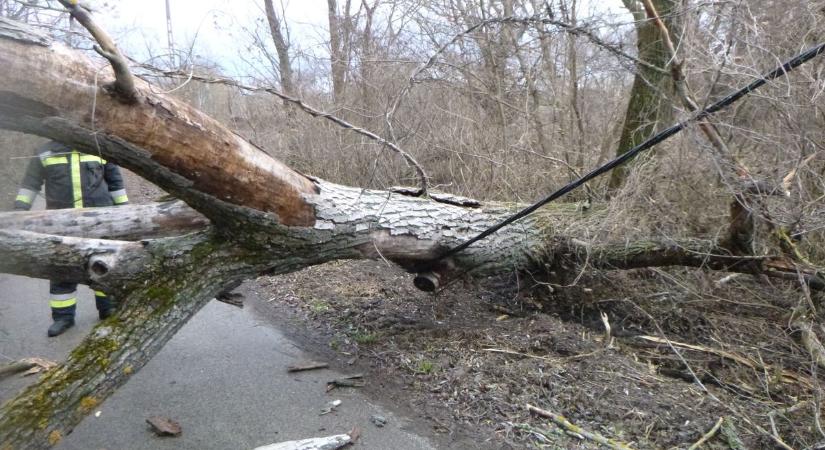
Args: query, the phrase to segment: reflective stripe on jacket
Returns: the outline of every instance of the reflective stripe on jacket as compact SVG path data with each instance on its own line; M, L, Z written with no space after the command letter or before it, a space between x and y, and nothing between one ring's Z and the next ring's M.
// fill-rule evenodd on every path
M32 201L45 183L45 196L47 209L56 209L105 206L116 204L124 204L128 202L121 173L118 166L99 157L78 152L67 146L56 142L50 142L37 149L35 157L30 160L15 202L15 209L31 209Z

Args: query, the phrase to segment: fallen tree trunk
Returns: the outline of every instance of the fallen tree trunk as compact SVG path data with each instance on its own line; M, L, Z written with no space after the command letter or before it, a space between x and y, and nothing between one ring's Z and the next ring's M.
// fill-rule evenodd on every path
M0 214L0 229L10 229L27 230L45 234L105 239L136 240L173 236L206 229L210 222L201 214L179 201L175 201L106 209L96 208L17 212Z
M115 296L121 304L117 314L98 325L59 367L48 372L36 383L5 404L0 411L0 448L42 448L57 444L81 420L150 359L194 313L235 279L250 275L254 270L245 260L244 252L209 233L200 233L183 239L153 241L140 249L131 249L135 253L143 253L144 263L139 271L117 264L108 275L119 281ZM137 277L123 280L122 273L138 273Z
M604 219L604 210L572 204L551 205L431 268L432 259L519 210L521 205L493 204L465 207L383 191L364 190L311 179L274 160L209 117L173 99L153 93L145 83L136 82L136 102L124 105L102 87L113 80L111 73L90 60L18 24L0 18L0 127L53 138L119 163L169 191L189 205L167 204L75 210L0 214L0 271L35 277L54 277L86 284L111 294L118 301L118 312L93 330L65 362L0 408L0 449L43 448L58 443L84 416L142 367L203 304L240 280L262 274L286 273L337 259L384 258L415 272L427 265L418 285L431 290L465 274L480 276L521 271L538 272L578 270L583 263L605 269L681 265L756 273L764 272L767 259L733 256L712 240L607 244L587 241L587 223Z

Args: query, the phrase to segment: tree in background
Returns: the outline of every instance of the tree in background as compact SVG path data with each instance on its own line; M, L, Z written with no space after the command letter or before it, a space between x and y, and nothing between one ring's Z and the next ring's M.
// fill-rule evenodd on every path
M76 54L50 51L57 44L11 25L0 28L17 36L0 40L0 127L66 140L123 164L189 204L156 204L100 213L88 227L79 213L48 217L0 215L0 271L35 276L56 271L122 296L119 316L95 330L67 362L0 410L0 440L38 447L56 441L148 360L203 303L248 277L289 272L335 259L384 258L418 274L420 286L435 288L465 275L512 274L562 289L575 284L585 269L612 270L677 265L757 274L816 286L823 239L821 133L821 74L815 65L730 112L720 126L747 164L762 171L760 180L791 194L786 204L756 185L753 217L774 228L757 239L753 255L732 252L726 240L734 230L725 212L739 188L710 184L707 176L726 168L693 147L705 145L697 133L669 144L656 160L657 176L633 182L633 193L620 201L596 204L569 202L552 205L444 262L432 259L519 208L511 201L534 196L570 178L568 149L579 147L583 167L598 159L598 143L609 141L630 81L622 65L637 58L637 70L650 62L622 52L616 33L589 19L576 20L575 2L553 3L562 23L542 22L544 2L365 2L356 14L328 2L347 25L337 25L339 59L347 63L336 95L334 71L296 75L305 101L333 108L362 105L358 120L383 126L384 113L402 92L405 98L391 118L400 144L432 170L431 185L488 199L505 199L507 203L449 198L432 189L432 198L411 197L392 190L361 189L408 181L410 172L402 160L384 156L384 144L359 133L337 132L337 125L304 117L287 124L281 102L264 94L269 88L243 88L215 73L199 78L173 94L208 93L198 105L239 127L235 131L145 82L137 82L138 104L125 104L105 86L117 81L107 72L98 80L100 64ZM701 5L699 17L719 18L720 30L742 24L736 39L720 44L716 35L697 36L705 28L690 22L694 42L686 50L702 64L693 64L697 90L704 96L759 73L774 52L791 55L796 49L772 47L772 37L788 32L765 17L731 5ZM802 42L821 30L821 19L815 9L804 15L808 28L790 40ZM300 155L277 137L284 127L294 128ZM793 332L816 337L815 327L795 326L801 316L811 326L809 315L795 314ZM796 236L781 249L774 237L794 225ZM352 96L366 87L373 93L369 102ZM354 185L349 187L305 176L303 172ZM773 388L776 374L765 370L765 384ZM808 7L797 2L788 8L797 15ZM368 74L356 76L367 60L372 63ZM287 155L287 165L266 155ZM502 23L511 14L524 20ZM313 86L312 75L326 80ZM94 121L87 112L95 104Z
M264 0L266 16L270 31L271 36L277 52L281 89L287 95L292 96L296 95L293 78L293 71L289 52L290 48L288 37L281 29L288 31L286 27L281 25L281 19L275 9L272 0Z
M653 20L648 18L640 1L636 0L623 0L624 5L633 15L635 21L637 56L644 64L637 64L635 76L620 138L616 151L617 156L626 152L652 136L659 129L670 124L674 116L673 111L673 82L667 68L671 57L665 46L665 42L661 31L655 24ZM654 0L652 2L671 34L674 44L678 48L681 24L679 2L675 0ZM609 184L611 190L618 189L627 177L628 167L620 167L612 172Z

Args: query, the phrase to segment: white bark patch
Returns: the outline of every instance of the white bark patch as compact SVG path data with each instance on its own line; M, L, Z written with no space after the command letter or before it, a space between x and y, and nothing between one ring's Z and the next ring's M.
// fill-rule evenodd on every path
M362 256L368 258L382 258L404 263L430 260L448 248L453 247L475 236L514 212L516 208L491 203L484 208L463 207L388 192L353 188L316 180L320 190L319 195L305 195L304 199L315 208L316 222L315 229L331 232L331 239L338 241L338 246L356 248ZM531 224L532 218L527 218L517 226L506 228L487 238L483 244L470 247L459 256L470 267L483 269L508 263L510 267L516 268L536 255L543 248L540 228L546 232L545 224L535 229Z

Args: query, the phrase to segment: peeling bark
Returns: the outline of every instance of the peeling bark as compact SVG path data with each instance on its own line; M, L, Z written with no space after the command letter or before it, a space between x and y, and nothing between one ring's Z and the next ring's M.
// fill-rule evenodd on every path
M119 305L117 313L96 327L67 361L0 408L0 449L37 449L54 445L153 356L176 331L210 299L243 279L258 275L285 273L337 259L384 258L415 272L437 256L520 210L522 205L489 203L465 207L383 191L364 190L307 178L265 154L201 112L175 100L151 92L145 83L136 82L137 104L125 105L94 84L98 68L88 59L0 17L0 127L57 139L114 161L151 180L187 203L189 208L176 203L125 207L0 214L0 271L38 277L58 276L110 292ZM516 271L544 272L587 264L600 269L621 269L661 265L681 265L783 276L789 274L768 258L735 257L712 240L607 244L586 241L586 223L603 219L605 210L569 204L549 205L436 266L421 283L432 288L466 274L481 276ZM103 70L99 81L110 82L113 75ZM170 234L182 236L147 239Z
M639 64L632 88L619 143L615 155L620 156L653 135L660 123L667 123L674 114L668 97L673 91L671 80L667 73L654 70L647 66ZM637 48L639 59L656 67L666 68L670 58L665 46L664 38L653 21L645 19L644 11L640 10L636 1L624 0L626 6L636 18ZM675 14L678 4L675 0L654 0L655 7L662 15L666 26L671 30L679 29L679 16ZM619 166L612 172L609 182L610 189L615 190L622 186L627 175L628 166ZM679 44L679 36L673 33L675 46Z
M312 211L300 195L315 192L314 184L307 178L275 160L207 115L169 97L152 93L147 83L136 80L137 104L125 105L100 87L115 80L110 69L102 70L90 59L55 42L45 45L43 36L27 41L18 39L22 25L10 26L8 19L0 18L0 127L57 139L92 154L99 154L126 167L194 206L211 219L218 220L228 213L222 204L240 205L275 214L281 223L288 225L313 225Z

